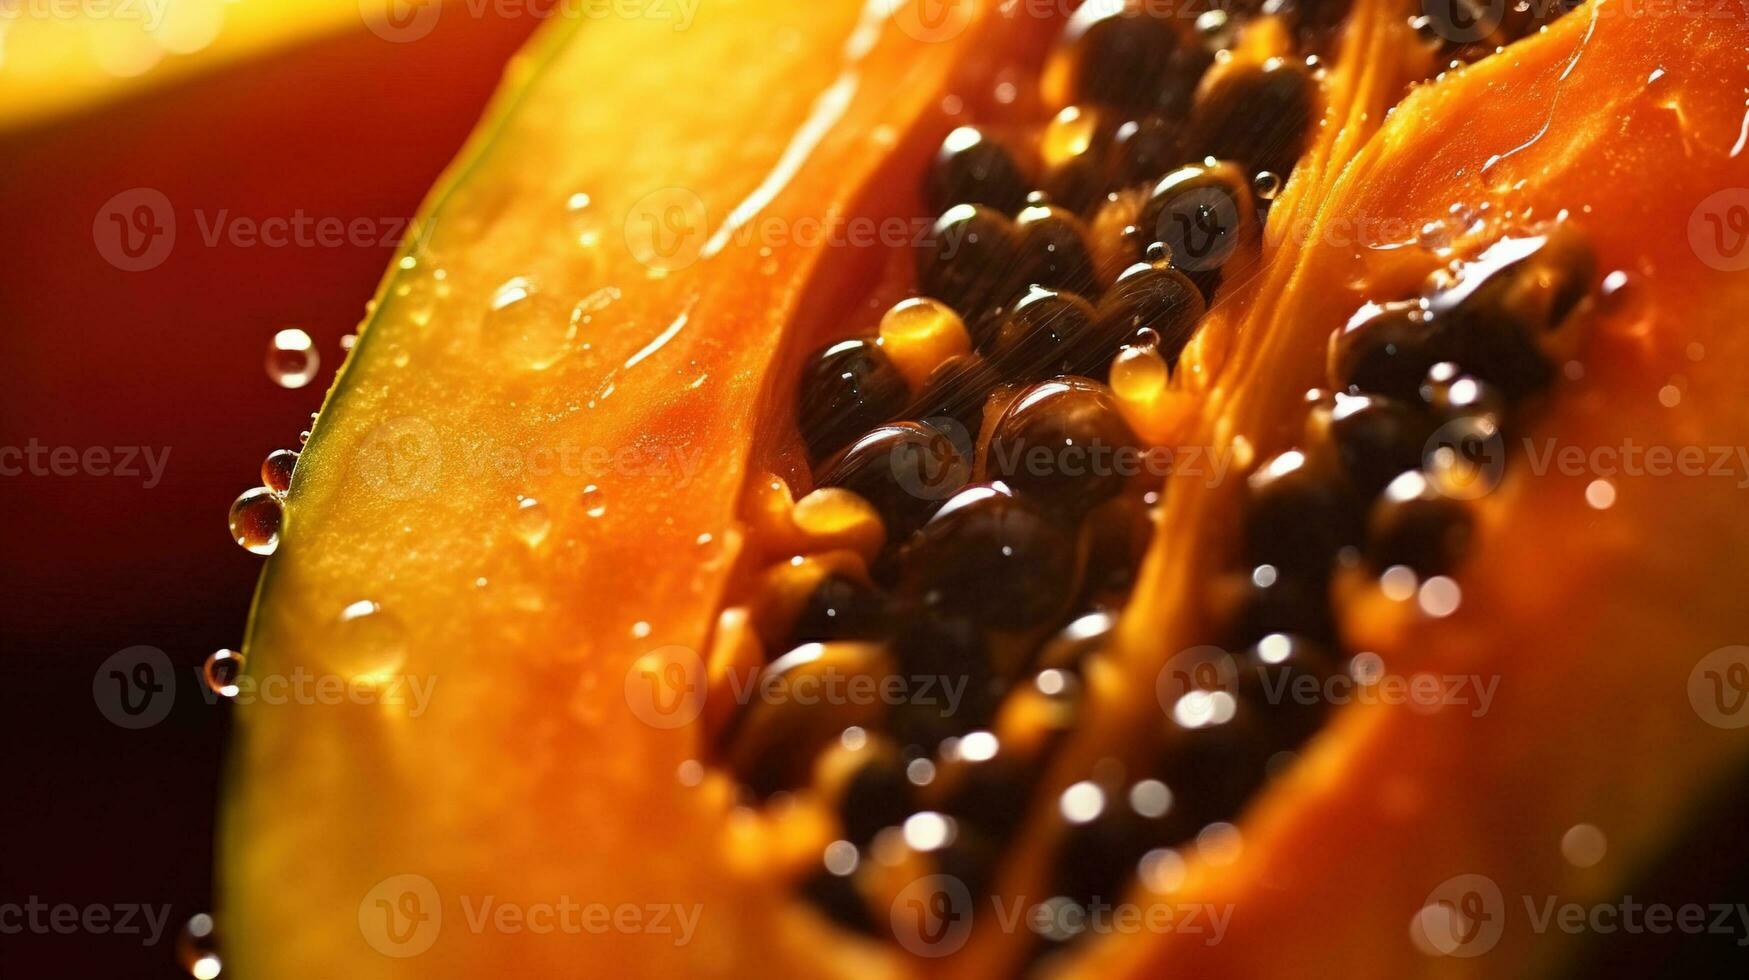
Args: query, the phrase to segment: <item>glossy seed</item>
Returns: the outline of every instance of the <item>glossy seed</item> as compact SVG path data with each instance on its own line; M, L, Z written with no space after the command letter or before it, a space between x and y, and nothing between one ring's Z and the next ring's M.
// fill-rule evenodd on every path
M1240 161L1249 173L1269 171L1285 175L1293 170L1314 121L1318 103L1317 82L1303 63L1275 58L1258 65L1235 68L1222 74L1199 93L1192 115L1190 143L1195 154Z
M1278 751L1295 749L1314 734L1329 715L1330 703L1324 693L1326 680L1338 669L1327 649L1305 638L1285 633L1272 633L1261 638L1238 656L1238 711L1255 713L1264 723L1271 748Z
M929 521L905 556L900 591L945 614L964 616L991 628L1021 630L1040 625L1057 615L1075 591L1078 577L1074 543L1035 506L1000 484L978 484L960 491Z
M1147 241L1164 243L1170 251L1172 265L1190 276L1204 292L1204 300L1210 299L1221 269L1244 243L1256 235L1259 225L1247 171L1230 163L1190 165L1171 172L1156 183L1139 217L1139 235Z
M1366 304L1331 339L1328 357L1328 379L1331 386L1340 391L1383 395L1409 402L1418 399L1420 387L1432 366L1448 358L1450 347L1447 335L1416 301L1382 305Z
M994 669L989 643L978 623L944 606L912 611L899 619L890 648L899 676L905 680L907 694L893 706L891 723L895 740L909 753L931 755L943 739L992 725L1003 686Z
M1357 538L1356 518L1338 474L1292 450L1266 461L1248 480L1248 510L1245 527L1247 557L1252 566L1267 564L1279 569L1317 579L1327 574L1337 551Z
M1554 378L1553 360L1572 356L1577 339L1574 331L1566 328L1573 311L1586 294L1595 271L1592 253L1576 231L1564 226L1545 234L1500 240L1461 268L1455 285L1436 294L1429 303L1431 316L1450 321L1452 358L1467 371L1499 388L1513 400L1541 390Z
M981 354L972 353L948 359L934 370L917 398L906 410L907 415L939 428L945 428L945 419L960 427L957 436L962 435L968 447L981 428L984 405L991 394L1001 382L1001 378Z
M853 339L834 343L813 355L806 364L799 384L797 421L811 458L818 460L842 448L860 434L899 415L909 397L904 378L873 339Z
M1082 295L1092 295L1095 289L1093 263L1087 244L1088 233L1084 224L1070 211L1051 205L1029 206L1020 213L1016 222L1019 238L1020 277L1026 284L1056 290L1064 290Z
M1171 55L1179 45L1176 34L1168 22L1125 9L1122 4L1086 3L1069 19L1049 71L1063 79L1063 87L1069 98L1124 108L1148 108L1173 81Z
M916 252L918 284L922 293L947 303L970 322L986 310L1006 302L1013 290L1017 238L1013 223L1001 213L985 206L957 205L942 214Z
M880 426L864 433L820 468L819 486L847 488L869 502L881 517L890 540L898 543L922 526L946 498L960 489L970 475L970 463L953 438L938 429L912 422L899 422Z
M1013 153L980 129L963 125L949 133L932 162L926 184L926 201L932 212L939 214L956 205L984 205L1003 213L1013 213L1024 201L1030 181Z
M825 576L807 596L791 630L790 645L843 640L872 640L884 638L891 630L888 604L878 590L845 574L832 573Z
M1308 426L1315 441L1328 441L1359 500L1371 501L1400 473L1419 468L1435 427L1434 420L1417 406L1382 396L1336 394L1331 403L1314 409Z
M1192 337L1206 309L1201 290L1178 269L1147 263L1138 263L1125 270L1101 300L1097 310L1096 332L1103 342L1129 343L1143 330L1151 330L1154 336L1153 347L1170 367L1175 367L1181 353Z
M1195 827L1235 818L1266 778L1268 760L1275 750L1265 735L1254 710L1245 710L1230 693L1188 692L1168 718L1165 743L1155 773L1166 784Z
M1433 365L1419 390L1420 399L1436 420L1443 423L1466 417L1484 417L1494 420L1497 424L1504 421L1507 410L1507 401L1503 393L1488 383L1463 372L1456 363L1446 361Z
M996 423L985 458L988 472L1021 494L1071 521L1095 505L1119 492L1129 478L1139 473L1140 455L1137 438L1120 413L1115 398L1106 386L1082 378L1066 377L1036 384L1016 397Z
M1122 606L1135 582L1151 541L1153 522L1148 506L1139 494L1122 493L1092 508L1083 521L1082 539L1086 557L1084 601L1092 606Z
M1285 574L1273 566L1247 570L1223 579L1215 584L1212 602L1221 630L1224 645L1232 649L1243 648L1272 633L1288 633L1327 643L1335 639L1335 628L1326 587L1321 578Z
M1423 578L1450 573L1455 569L1465 553L1473 527L1473 517L1465 504L1438 493L1420 472L1406 472L1393 481L1373 507L1368 523L1367 555L1372 564L1381 570L1396 565L1407 566Z
M1020 381L1040 380L1058 375L1082 373L1091 365L1110 358L1116 351L1115 345L1105 351L1091 334L1095 315L1094 307L1078 295L1035 287L1029 290L1003 319L990 346L989 354L999 374L1006 379Z
M804 784L819 752L848 727L877 728L882 723L887 707L878 699L821 696L825 690L849 690L852 685L876 685L893 672L893 664L881 645L861 643L810 643L795 648L767 665L757 678L753 699L730 728L727 755L731 769L755 792L762 796Z
M1088 213L1103 197L1107 188L1107 161L1116 128L1109 116L1090 106L1072 105L1061 110L1047 126L1040 140L1041 171L1039 186L1049 200L1077 214Z
M1180 124L1162 115L1149 115L1123 123L1115 132L1108 167L1107 187L1114 190L1145 182L1156 182L1173 169L1185 162L1184 133Z

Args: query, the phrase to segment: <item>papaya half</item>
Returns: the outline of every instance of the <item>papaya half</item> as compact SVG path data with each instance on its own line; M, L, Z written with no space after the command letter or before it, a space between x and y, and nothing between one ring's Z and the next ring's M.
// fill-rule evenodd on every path
M247 632L243 679L263 691L304 678L341 695L240 703L218 852L226 969L240 975L1301 976L1550 975L1573 969L1605 930L1554 926L1551 909L1622 910L1745 765L1741 492L1743 319L1745 23L1608 0L1443 15L1395 0L1221 6L825 3L721 0L681 29L658 15L555 19L518 57L486 120L423 208L428 232L398 257L271 516L278 533Z

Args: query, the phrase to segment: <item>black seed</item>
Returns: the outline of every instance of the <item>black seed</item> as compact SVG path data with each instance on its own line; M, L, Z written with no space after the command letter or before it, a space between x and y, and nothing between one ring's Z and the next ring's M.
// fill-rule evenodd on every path
M1118 493L1139 467L1138 440L1121 415L1114 396L1104 385L1081 378L1066 377L1037 384L1018 395L995 425L985 460L989 472L1029 499L1035 500L1068 522L1077 521L1088 508Z
M1473 525L1471 513L1461 502L1445 496L1430 486L1422 474L1410 471L1395 479L1374 506L1369 519L1367 553L1372 565L1381 569L1396 565L1406 565L1422 577L1449 573L1457 566L1466 552Z
M1001 681L995 674L988 642L977 624L951 610L923 610L902 617L891 645L897 675L905 680L905 695L892 709L892 732L902 748L915 755L931 755L944 738L991 726L1001 697ZM959 691L957 703L948 694L948 690Z
M1092 260L1087 247L1087 229L1076 216L1063 208L1052 206L1030 206L1021 212L1016 223L1019 236L1020 279L1028 285L1089 295L1095 286Z
M845 785L837 808L845 840L864 848L882 828L899 824L909 813L910 785L905 775L902 762L895 756L882 753L870 753L867 758L860 760Z
M985 206L955 205L935 222L929 237L916 252L918 281L921 291L950 305L970 324L984 311L1004 303L1014 291L1014 268L1017 246L1014 224L1001 213Z
M1570 228L1560 227L1543 235L1501 239L1461 269L1457 284L1435 295L1429 304L1433 317L1448 319L1454 360L1469 372L1501 389L1509 399L1518 399L1545 387L1553 378L1551 355L1566 347L1572 332L1561 330L1572 312L1587 293L1594 270L1594 260L1588 245Z
M1106 342L1126 343L1143 329L1152 330L1158 338L1156 348L1170 366L1175 367L1184 347L1188 344L1206 310L1204 299L1198 287L1179 270L1160 265L1139 262L1125 270L1102 298L1097 310L1097 334Z
M991 629L1022 630L1041 625L1058 615L1075 591L1079 578L1074 543L1037 508L999 483L970 486L956 495L928 522L905 554L900 591L945 614L966 616Z
M1171 790L1174 800L1196 827L1212 822L1233 820L1266 779L1268 759L1275 751L1262 729L1261 720L1228 692L1193 692L1184 696L1201 702L1195 710L1177 711L1167 724L1167 736L1157 772Z
M1171 846L1193 838L1201 826L1175 798L1165 813L1146 817L1130 805L1127 787L1112 791L1098 815L1083 823L1070 823L1064 830L1062 850L1056 862L1052 892L1086 906L1096 901L1110 905L1121 902L1136 874L1140 859L1152 849Z
M1153 527L1149 507L1138 494L1122 494L1093 508L1084 520L1082 530L1086 559L1084 596L1087 603L1093 605L1122 604L1133 586L1151 541Z
M817 461L843 447L859 434L893 418L903 410L908 394L904 378L873 339L854 339L836 343L814 354L803 370L798 391L798 424L812 460Z
M1050 124L1041 138L1043 170L1038 184L1046 199L1079 214L1086 214L1104 199L1107 188L1108 159L1116 128L1110 116L1093 107L1072 105L1060 111Z
M1450 346L1441 325L1430 318L1416 301L1379 305L1367 304L1330 340L1328 380L1338 390L1387 396L1412 403L1419 397L1419 388L1432 366L1447 358Z
M1215 61L1213 52L1198 45L1180 46L1168 58L1163 80L1155 92L1150 107L1154 113L1172 119L1187 119L1192 113L1195 95L1204 76Z
M954 130L946 137L931 166L926 187L926 199L931 211L938 214L960 204L985 205L1005 214L1014 212L1024 201L1030 182L1014 155L1005 147L975 127L963 126Z
M820 468L819 486L845 488L868 500L885 522L889 541L899 542L922 526L946 498L958 490L970 475L970 464L952 438L937 429L912 422L896 422L868 431Z
M906 411L907 415L932 425L943 426L942 419L952 419L965 434L968 446L975 440L982 425L983 408L990 395L1001 382L1000 377L981 355L974 353L952 357L935 368L918 398Z
M862 895L851 878L837 876L821 869L806 880L800 890L803 897L835 923L851 930L870 935L879 935L884 923L878 927L870 915Z
M1239 68L1221 76L1199 94L1192 114L1191 141L1194 154L1241 161L1249 174L1270 171L1284 178L1294 169L1318 111L1317 83L1304 64L1273 58L1259 66Z
M1464 373L1454 362L1439 362L1431 368L1419 391L1421 401L1440 423L1468 417L1482 417L1491 419L1497 424L1504 422L1507 411L1507 402L1503 393L1486 382Z
M1206 300L1212 298L1220 270L1243 241L1255 235L1259 226L1247 176L1231 162L1211 165L1197 164L1179 168L1165 176L1154 187L1138 218L1139 236L1147 241L1164 243L1169 248L1172 265L1196 281Z
M1295 749L1312 736L1328 716L1330 705L1325 692L1325 681L1339 669L1327 650L1304 638L1279 632L1263 638L1239 655L1238 711L1255 716L1273 751Z
M1272 566L1266 570L1252 570L1235 575L1216 585L1214 603L1218 618L1225 624L1221 632L1226 645L1231 648L1243 648L1272 633L1288 633L1328 643L1335 639L1335 628L1326 587L1322 580L1288 575Z
M824 577L806 599L791 632L790 645L838 640L869 640L883 638L890 630L888 605L878 591L850 577L834 573Z
M1089 361L1098 361L1100 354L1096 339L1090 336L1095 314L1094 307L1076 294L1032 287L1005 316L991 343L989 353L996 370L1006 379L1023 381L1038 380L1063 374L1081 373ZM1103 355L1107 360L1116 352L1114 348Z
M1327 434L1351 486L1361 501L1372 501L1398 473L1419 468L1435 427L1434 420L1416 406L1385 397L1338 394L1331 405L1318 407L1313 414L1312 428Z
M1250 565L1270 564L1281 571L1320 581L1327 574L1338 550L1356 540L1358 519L1339 475L1311 462L1300 452L1287 452L1271 459L1250 476L1248 484L1249 497L1245 528L1246 548Z
M1085 4L1067 23L1053 70L1067 71L1069 91L1076 101L1089 101L1122 108L1148 108L1173 79L1171 54L1178 47L1176 34L1168 23L1106 4Z
M1185 161L1182 126L1160 115L1149 115L1140 119L1128 121L1116 130L1109 168L1108 189L1114 190L1145 182L1156 182L1167 173Z
M956 756L942 763L936 779L945 787L940 809L953 817L963 826L971 827L993 840L1004 841L1017 827L1024 815L1030 792L1040 773L1038 760L1023 758L1005 746L999 746L996 754L988 758L974 760Z
M879 684L890 672L893 663L877 645L860 643L803 644L766 665L757 679L757 694L725 732L730 767L750 789L762 797L807 783L818 753L850 726L877 727L885 720L886 705L878 701L820 697L821 691Z

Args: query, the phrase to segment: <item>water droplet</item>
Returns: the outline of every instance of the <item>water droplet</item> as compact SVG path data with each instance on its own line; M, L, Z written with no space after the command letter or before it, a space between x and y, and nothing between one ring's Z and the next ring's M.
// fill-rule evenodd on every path
M289 491L299 453L293 450L281 449L273 452L267 456L262 465L261 475L264 486L281 497Z
M333 667L352 681L368 684L385 684L399 673L406 657L406 631L399 619L384 610L379 603L367 599L354 602L344 608L336 619L326 648L334 661Z
M235 697L239 690L237 682L242 673L244 663L242 654L228 649L221 649L208 656L203 666L203 677L209 689L220 696L227 698Z
M648 621L639 621L634 623L631 629L631 633L634 638L643 639L651 635L653 627Z
M285 388L296 389L306 386L314 379L320 364L320 357L309 334L297 327L279 330L273 337L268 349L265 362L267 374L272 381Z
M483 327L484 343L512 363L532 369L543 369L558 361L566 351L573 332L569 310L552 297L538 291L533 282L518 276L503 284L493 296Z
M213 980L221 975L222 965L219 955L215 924L211 915L200 913L190 917L180 932L177 943L177 958L179 965L197 980Z
M1282 188L1284 181L1280 175L1272 171L1263 171L1256 174L1253 179L1253 192L1260 199L1266 201L1273 201Z
M1592 481L1586 486L1585 497L1588 505L1597 510L1607 510L1615 504L1617 494L1614 485L1608 480L1599 478Z
M280 501L273 491L265 487L256 487L241 494L233 503L229 512L229 526L233 540L250 552L260 555L272 555L278 547L282 515Z
M682 762L678 765L676 772L677 778L681 785L689 787L696 787L702 782L705 774L703 765L697 759L690 759Z
M353 333L347 333L341 337L339 343L340 347L343 352L350 352L356 345L357 339L357 335Z
M546 536L551 526L550 518L543 504L534 497L519 497L517 517L517 531L530 546L538 545Z
M581 499L585 508L585 515L591 518L599 518L606 513L606 505L602 498L603 494L598 486L592 484L585 487L581 494Z

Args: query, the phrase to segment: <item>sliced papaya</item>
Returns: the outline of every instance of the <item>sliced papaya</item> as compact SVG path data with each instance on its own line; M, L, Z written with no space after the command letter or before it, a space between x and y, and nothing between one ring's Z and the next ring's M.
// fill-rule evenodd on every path
M241 707L220 846L227 967L245 976L625 973L1223 975L1550 973L1571 964L1582 939L1536 928L1520 910L1548 901L1610 902L1656 865L1749 750L1703 685L1729 679L1740 546L1734 482L1599 464L1627 446L1737 446L1735 322L1749 298L1726 253L1739 134L1742 25L1592 4L1500 20L1476 52L1383 0L1162 19L1144 5L1089 4L1064 20L997 4L807 6L740 0L704 7L687 33L642 20L555 23L521 56L499 101L425 209L431 233L399 258L298 462L245 644L249 678L343 678L346 698Z

